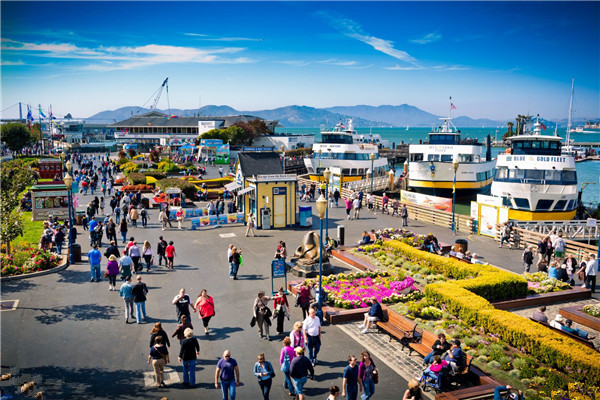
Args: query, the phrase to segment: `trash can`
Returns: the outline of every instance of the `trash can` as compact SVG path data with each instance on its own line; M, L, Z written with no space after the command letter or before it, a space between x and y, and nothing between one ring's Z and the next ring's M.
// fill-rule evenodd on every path
M81 247L79 244L75 243L72 245L73 256L74 262L81 262L82 260Z
M465 239L456 239L455 242L454 251L456 252L460 252L464 254L465 254L468 249L468 241Z
M300 226L305 227L312 227L312 206L300 206L299 209L299 220Z
M75 215L76 225L82 225L82 222L85 215L85 211L76 211Z
M339 245L344 245L345 243L345 227L341 225L338 225L337 229L337 233Z

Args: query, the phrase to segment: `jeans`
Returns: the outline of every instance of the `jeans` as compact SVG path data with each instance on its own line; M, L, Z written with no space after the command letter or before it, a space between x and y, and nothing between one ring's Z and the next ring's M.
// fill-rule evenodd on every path
M294 394L295 392L294 386L289 372L284 372L284 388L287 388L289 392L289 393Z
M146 269L149 271L151 267L151 263L152 255L144 255L143 257L146 264Z
M424 358L424 364L431 364L434 356L434 351L429 352Z
M123 243L126 243L127 241L127 232L121 232L121 235Z
M165 253L159 253L158 256L158 265L162 265L162 261L164 258L165 265L168 265L168 261L165 255Z
M62 242L60 243L55 243L57 253L60 254L62 253L62 247L63 243Z
M143 318L145 319L146 318L145 301L141 302L135 302L136 310L136 321L137 323L141 323L141 319Z
M357 400L358 394L358 385L354 384L356 385L349 386L351 385L347 385L346 390L346 400Z
M258 382L261 389L261 391L263 395L263 400L269 400L269 396L272 384L272 379L268 379L266 380L259 380Z
M316 361L318 352L319 352L321 345L320 336L313 336L307 335L308 358L313 364Z
M130 298L124 298L125 309L125 313L126 321L128 320L130 316L133 318L135 314L134 310L134 306L133 297L128 297Z
M509 242L510 237L506 237L504 235L501 239L500 246L502 246L505 241L510 247L510 240Z
M120 213L116 214L115 215L115 222L117 225L120 224Z
M144 227L148 226L147 225L147 217L142 216L141 220L143 228Z
M303 387L306 383L308 379L308 377L305 377L301 378L292 378L294 385L296 395L301 394L303 394Z
M137 227L137 219L131 219L132 225L133 227Z
M596 280L596 276L594 275L587 275L585 279L585 286L587 289L591 289L592 293L595 293Z
M227 399L235 400L236 392L236 387L235 380L221 380L221 386L223 398L223 400L229 400Z
M375 392L375 385L372 379L368 379L370 380L363 381L363 388L364 392L361 396L361 400L367 400L371 398L371 397Z
M187 361L183 361L183 381L184 383L188 383L192 386L196 385L195 384L195 373L196 359L195 359Z
M99 281L101 280L100 271L100 264L96 264L98 265L91 265L91 279L94 280Z
M237 264L232 262L231 264L230 262L229 275L232 277L237 278L237 275L239 267Z

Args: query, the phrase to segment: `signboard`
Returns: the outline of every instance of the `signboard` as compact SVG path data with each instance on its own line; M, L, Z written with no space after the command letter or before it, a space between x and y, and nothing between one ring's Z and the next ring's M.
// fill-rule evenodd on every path
M229 153L230 151L230 147L229 143L224 145L222 144L216 147L216 159L215 163L218 164L229 164L230 162L230 157Z
M219 215L217 219L217 215L204 215L200 212L200 216L191 218L191 229L194 230L205 227L212 226L216 226L218 221L218 225L242 224L245 222L244 217L244 213L224 214ZM186 216L188 215L186 212Z
M174 187L167 187L165 191L166 194L177 194L181 193L181 189Z
M200 144L201 146L212 147L218 147L223 145L223 141L220 139L202 139L200 140Z
M588 218L586 222L586 226L589 227L596 227L597 225L597 220L592 218Z
M273 151L274 147L272 146L268 146L270 147L243 147L242 150L244 152L254 152L269 151Z
M285 280L284 288L287 288L286 261L282 259L274 259L271 263L271 290L273 294L277 293L274 287L273 282L273 278L284 278Z
M485 204L487 205L502 206L502 199L501 197L478 194L476 200L477 203Z
M451 212L452 208L452 199L428 195L423 194L419 193L402 190L401 193L401 202L409 203L433 209L444 212Z
M201 134L217 128L217 122L215 121L198 121L198 133Z
M32 190L32 221L40 221L48 219L49 216L57 217L60 219L64 219L68 218L68 192L66 188L61 189L54 186L48 190Z
M492 206L483 204L480 204L478 222L479 220L479 234L494 237L496 236L496 225L498 222L498 212L497 207Z

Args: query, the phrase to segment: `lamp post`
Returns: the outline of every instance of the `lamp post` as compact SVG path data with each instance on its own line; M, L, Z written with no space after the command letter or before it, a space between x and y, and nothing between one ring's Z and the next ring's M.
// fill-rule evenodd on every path
M456 186L456 177L459 164L458 158L455 156L453 159L452 165L454 173L453 181L452 202L452 219L451 228L454 234L455 235L456 235L455 214L455 208Z
M168 164L169 167L168 168L167 176L169 175L171 168L171 145L167 146L168 158L169 163Z
M318 171L319 179L319 183L321 180L321 161L322 149L319 149L318 152L319 162Z
M323 219L326 213L327 207L327 201L324 197L322 192L320 196L316 202L316 206L319 217L319 225L320 229L319 242L319 297L318 302L317 315L322 323L323 319L322 302L323 297L322 288L322 264L323 242L322 234L323 232Z
M71 190L73 181L73 179L68 171L63 180L67 188L68 204L69 232L68 230L69 240L68 244L69 252L69 264L74 264L73 243L73 239L71 234L71 230L73 225L72 210L72 194ZM67 170L69 170L70 165L67 165ZM70 164L70 162L66 163Z
M326 168L326 169L323 173L326 185L326 189L325 191L327 198L326 197L327 203L325 217L326 235L328 238L328 218L329 198L329 190L328 185L330 180L331 174L330 168Z
M285 145L282 144L281 146L282 158L282 162L283 172L285 175Z
M371 189L370 191L372 195L373 193L373 188L374 164L375 154L373 153L371 153L369 157L370 157L371 163Z

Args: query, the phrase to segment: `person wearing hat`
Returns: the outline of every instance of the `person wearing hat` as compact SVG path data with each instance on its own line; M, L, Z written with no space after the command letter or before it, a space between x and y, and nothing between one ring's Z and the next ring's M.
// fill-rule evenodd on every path
M557 313L553 321L550 322L550 326L551 326L557 329L562 330L563 324L563 319L562 315L558 314Z
M586 340L592 340L596 338L594 337L589 336L589 333L581 329L572 327L572 321L569 319L564 319L564 324L561 329L567 332L578 336Z
M505 385L507 386L497 386L494 390L494 400L502 400L506 399L511 400L524 400L524 398L521 390L518 390L518 394L516 393L511 393L510 390L513 388L509 385ZM507 396L502 396L501 393L505 391L509 391L509 392Z
M290 368L290 375L294 384L295 392L298 396L298 400L304 400L303 387L307 381L309 376L312 380L314 377L314 369L312 364L308 358L304 354L304 349L300 346L295 348L296 357L291 361Z

